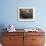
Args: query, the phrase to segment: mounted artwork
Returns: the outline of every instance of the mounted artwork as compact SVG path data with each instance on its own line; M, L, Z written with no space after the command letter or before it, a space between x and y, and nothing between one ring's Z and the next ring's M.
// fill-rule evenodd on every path
M35 21L35 8L27 7L19 7L18 10L18 21Z

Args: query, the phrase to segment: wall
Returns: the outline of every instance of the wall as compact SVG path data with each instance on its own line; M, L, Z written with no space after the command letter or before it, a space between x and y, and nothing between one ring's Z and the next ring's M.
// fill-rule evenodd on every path
M31 28L43 27L41 28L46 29L46 7L45 3L46 5L46 0L0 0L0 32L2 28L6 27L10 24L12 24L17 28L28 28L31 27L29 28L33 27ZM20 7L34 7L35 8L35 12L36 18L34 19L37 19L33 22L18 22L17 19L17 8ZM44 31L46 31L45 29Z

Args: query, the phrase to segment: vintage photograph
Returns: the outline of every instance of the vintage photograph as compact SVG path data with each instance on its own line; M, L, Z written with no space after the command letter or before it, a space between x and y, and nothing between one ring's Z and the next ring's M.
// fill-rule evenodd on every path
M23 8L18 8L18 21L34 21L35 19L35 8L27 7L29 8L25 7L27 8L21 7Z

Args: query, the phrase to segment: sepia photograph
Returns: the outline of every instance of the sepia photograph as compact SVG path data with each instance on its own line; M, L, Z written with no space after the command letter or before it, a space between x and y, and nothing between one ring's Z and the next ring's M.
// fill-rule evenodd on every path
M18 8L18 21L34 21L35 19L35 8L27 7L26 8L22 7L23 8Z

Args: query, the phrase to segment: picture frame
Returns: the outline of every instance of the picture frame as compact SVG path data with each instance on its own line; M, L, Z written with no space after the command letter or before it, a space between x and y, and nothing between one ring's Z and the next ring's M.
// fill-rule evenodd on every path
M35 8L31 7L19 7L18 10L18 19L17 17L18 21L35 21Z

